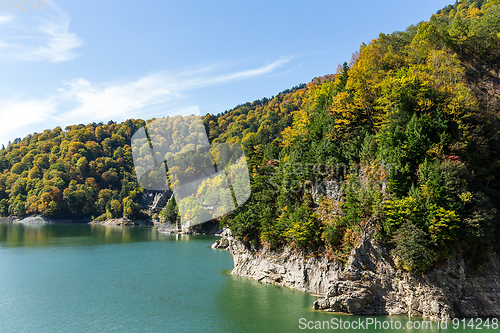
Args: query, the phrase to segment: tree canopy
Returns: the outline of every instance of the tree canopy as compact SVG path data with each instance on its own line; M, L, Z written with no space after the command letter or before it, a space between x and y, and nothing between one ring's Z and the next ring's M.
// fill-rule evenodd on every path
M243 104L219 114L204 116L203 123L211 143L236 143L244 146L251 179L252 194L247 202L219 220L221 224L228 224L237 237L258 247L266 246L276 250L288 246L344 262L368 229L375 230L377 237L392 249L391 253L401 269L423 271L458 251L471 263L479 263L499 247L500 165L500 0L461 0L438 11L430 20L390 34L382 34L368 44L362 44L349 62L339 65L335 74L322 77L286 90L275 96ZM147 123L141 120L128 120L122 123L94 124L59 127L16 140L0 151L0 215L42 214L46 216L137 216L140 212L136 202L141 191L134 174L130 140L135 131ZM172 220L178 218L176 205L173 199L160 215ZM207 182L199 196L214 196ZM199 213L194 206L189 211L195 215Z

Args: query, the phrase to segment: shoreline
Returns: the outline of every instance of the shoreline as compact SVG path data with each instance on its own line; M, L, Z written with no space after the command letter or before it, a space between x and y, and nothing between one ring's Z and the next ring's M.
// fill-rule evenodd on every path
M20 217L14 216L4 217L0 217L0 223L40 224L69 224L73 223L80 224L101 225L106 226L121 226L125 227L130 226L153 226L160 232L164 232L164 224L150 220L139 219L137 220L132 220L126 217L109 219L105 221L97 221L90 218L82 218L78 219L72 218L50 218L37 215L31 215L33 216ZM219 235L223 231L216 226L210 224L206 225L195 226L194 229L187 232L171 232L169 233L198 235Z
M426 318L434 320L449 320L455 318L500 317L500 259L493 255L490 262L473 272L466 268L462 258L458 255L446 260L443 264L423 274L418 274L397 269L384 247L372 239L362 242L353 250L347 263L340 263L321 257L310 257L287 248L279 252L274 252L264 249L256 251L234 237L228 228L224 228L219 238L212 245L212 249L222 249L230 252L234 263L231 275L250 278L259 282L273 284L305 292L318 298L311 306L315 310L357 315L403 315ZM162 224L142 220L134 221L124 218L107 220L103 222L92 221L88 218L74 219L51 219L40 216L32 216L21 218L12 216L0 219L0 223L43 224L58 224L80 223L111 226L152 226L158 229ZM206 229L211 228L210 232L188 232L193 235L218 235L220 231L212 225L206 225Z
M121 218L114 218L103 221L90 220L87 224L100 225L122 226L126 226L143 225L141 226L149 225L153 226L154 225L158 225L154 223L154 222L146 220L131 220L127 218L123 217Z
M422 274L404 271L397 268L384 247L371 239L367 239L356 247L346 263L340 263L321 257L308 257L287 248L280 252L273 252L263 249L256 251L234 237L229 229L225 229L222 238L213 244L211 248L229 250L235 263L231 275L250 278L260 282L278 285L320 296L311 306L315 310L357 315L403 315L426 318L433 320L450 320L454 318L500 317L500 259L493 255L490 261L474 272L467 269L462 258L458 255L446 260L442 265Z
M58 223L62 224L75 223L90 223L92 219L88 218L82 218L78 219L72 218L49 218L38 215L31 216L21 217L14 216L4 217L0 217L0 223L10 223L33 224L51 224Z
M105 221L97 221L87 217L83 218L52 218L46 217L39 215L34 215L30 216L20 217L14 216L4 217L0 217L0 223L7 223L40 224L64 224L69 223L103 225L125 226L128 225L160 225L151 221L145 220L131 220L127 218L117 218L109 219Z

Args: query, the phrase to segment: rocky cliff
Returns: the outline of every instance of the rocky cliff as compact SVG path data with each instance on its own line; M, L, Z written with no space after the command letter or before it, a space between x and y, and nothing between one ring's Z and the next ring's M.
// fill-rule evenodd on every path
M364 315L398 315L421 316L438 320L445 320L457 317L500 317L500 261L494 256L488 264L473 272L466 269L464 261L458 256L448 260L425 274L411 273L398 269L384 248L370 237L355 248L346 264L329 261L325 258L308 257L288 249L278 253L263 250L254 251L225 230L222 239L213 244L213 248L224 248L230 251L234 260L233 275L248 277L266 283L270 283L284 286L321 296L314 304L313 309Z

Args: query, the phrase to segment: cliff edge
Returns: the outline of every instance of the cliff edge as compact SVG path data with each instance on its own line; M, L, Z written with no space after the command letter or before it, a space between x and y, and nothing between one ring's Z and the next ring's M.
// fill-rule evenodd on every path
M237 239L226 229L223 234L223 238L214 244L212 248L224 248L232 253L234 264L233 275L251 278L258 281L280 285L321 296L313 305L314 309L363 315L399 315L420 316L437 320L447 320L457 317L500 317L500 263L497 257L492 257L489 263L474 272L467 269L462 258L457 255L426 273L421 274L408 272L398 269L384 247L370 237L360 243L352 252L348 262L344 264L328 260L323 257L311 257L286 249L279 253L263 250L255 251Z

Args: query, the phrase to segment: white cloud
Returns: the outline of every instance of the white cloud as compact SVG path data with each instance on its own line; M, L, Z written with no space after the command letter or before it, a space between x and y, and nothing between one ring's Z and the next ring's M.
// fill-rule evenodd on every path
M163 73L150 75L134 81L98 87L83 79L77 79L65 84L70 89L61 89L61 98L66 101L70 100L78 105L60 116L70 123L82 123L108 119L124 119L144 114L147 109L155 105L180 99L184 96L182 92L214 84L218 84L267 74L289 61L286 57L267 65L253 69L222 75L217 75L209 77L200 77L192 78L190 73L171 74Z
M15 18L11 15L3 15L1 16L0 17L0 24L3 24L11 21Z
M133 113L148 107L180 96L172 90L174 85L168 82L166 78L160 75L152 75L127 83L111 85L103 87L96 87L89 82L83 79L74 80L65 84L70 88L62 91L61 99L73 101L77 106L61 115L66 121L81 122L89 122L95 120L111 119L132 117Z
M12 99L0 100L0 142L5 144L9 141L13 140L15 136L19 137L18 132L19 129L44 122L51 114L56 106L50 98L43 100L24 101L20 99Z
M163 106L168 102L167 108L172 110L172 106L186 99L185 91L201 88L205 86L255 77L271 73L288 62L289 58L281 58L267 65L248 70L239 71L227 74L207 75L217 67L210 67L194 71L179 73L157 73L126 82L103 84L94 84L82 78L66 82L63 87L49 97L43 99L33 100L26 99L24 95L8 99L0 99L0 143L5 143L16 137L22 137L28 133L58 126L64 127L68 125L112 120L123 120L129 118L147 118L156 107ZM205 76L200 77L200 73L204 72Z
M46 13L48 17L36 21L32 19L28 20L28 16L15 18L11 16L0 17L0 24L2 24L2 37L0 37L0 56L3 60L18 61L44 61L57 62L70 60L78 55L73 51L82 44L81 39L75 34L69 31L69 27L70 17L58 6L52 2L48 2Z
M252 77L268 74L287 63L291 60L287 57L283 57L267 65L258 68L247 70L240 71L233 73L206 78L201 77L194 80L187 80L183 82L184 88L191 89L197 87L205 86L211 84L222 83L235 80L251 78Z
M228 81L236 79L242 79L267 74L282 66L290 61L290 58L286 58L282 57L282 58L267 65L259 68L248 70L237 72L236 73L220 77L221 78L216 78L208 83L212 83Z

